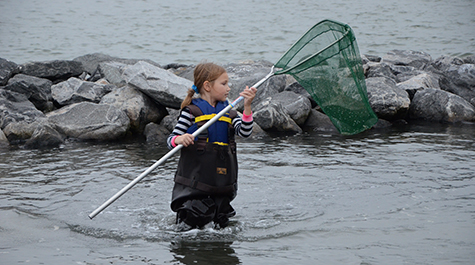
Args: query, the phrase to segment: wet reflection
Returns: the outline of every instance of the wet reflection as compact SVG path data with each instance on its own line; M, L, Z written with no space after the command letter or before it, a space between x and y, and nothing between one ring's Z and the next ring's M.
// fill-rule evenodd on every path
M171 243L170 250L175 259L174 261L178 261L182 264L229 264L227 265L241 264L241 263L234 250L231 246L233 242L209 242L187 241L176 241Z

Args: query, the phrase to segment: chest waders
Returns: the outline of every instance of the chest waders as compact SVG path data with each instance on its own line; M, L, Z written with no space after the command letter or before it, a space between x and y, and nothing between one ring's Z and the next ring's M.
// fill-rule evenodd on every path
M212 221L214 221L222 227L227 226L228 218L235 215L234 209L230 206L229 202L235 198L237 193L237 184L238 168L236 152L235 131L232 125L232 119L237 116L237 112L231 109L229 113L225 118L227 125L227 143L211 143L208 137L211 134L212 126L196 137L194 144L187 147L182 148L177 170L174 178L175 184L173 190L171 207L173 211L177 212L177 222L183 221L193 227L201 227ZM189 104L188 108L195 118L195 123L198 128L208 121L199 117L206 116L198 106ZM225 121L217 121L223 123Z

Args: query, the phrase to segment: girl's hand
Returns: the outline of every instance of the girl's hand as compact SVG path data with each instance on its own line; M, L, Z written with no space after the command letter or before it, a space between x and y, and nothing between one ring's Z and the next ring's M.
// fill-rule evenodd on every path
M244 103L245 113L247 108L249 111L250 112L245 114L249 115L250 114L251 108L251 104L256 94L257 90L257 89L253 87L249 88L247 85L243 92L239 93L241 94L239 95L244 97Z
M188 145L194 144L194 136L191 134L187 133L180 136L176 137L174 141L176 145L180 145L181 144L185 147L190 146Z

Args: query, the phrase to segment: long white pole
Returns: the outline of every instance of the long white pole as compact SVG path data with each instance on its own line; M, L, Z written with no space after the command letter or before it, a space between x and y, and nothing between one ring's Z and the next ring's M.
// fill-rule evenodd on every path
M156 168L163 163L181 149L184 146L180 144L175 147L166 154L127 185L105 202L94 211L87 216L92 219L125 193ZM224 109L193 133L193 136L196 137L202 132L215 122L227 112L232 108L234 108L238 103L244 99L241 95L240 97L231 103ZM257 88L274 74L273 71L274 67L273 66L269 74L259 81L252 87Z

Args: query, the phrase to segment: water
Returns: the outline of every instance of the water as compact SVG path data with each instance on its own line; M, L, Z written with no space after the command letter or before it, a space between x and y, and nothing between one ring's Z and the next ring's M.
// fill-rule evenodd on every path
M312 133L294 136L248 140L239 142L240 190L233 204L238 213L228 228L218 231L210 228L182 233L174 232L174 216L169 207L173 175L179 156L171 158L92 221L86 216L167 152L163 147L148 145L138 140L109 143L69 142L53 150L26 150L16 147L0 148L0 264L328 264L472 264L475 259L475 172L475 126L466 124L413 126L385 131L371 131L350 137ZM361 53L381 55L392 49L408 49L428 52L435 58L441 55L466 55L475 53L475 2L471 0L439 1L435 0L363 1L221 1L117 1L1 0L0 5L0 56L18 63L58 59L70 59L89 53L100 52L119 57L151 59L161 64L176 62L194 64L204 59L222 63L251 59L263 59L274 62L313 24L327 17L347 23L355 30Z
M220 63L234 62L250 59L264 59L275 63L286 50L311 26L324 19L333 19L350 25L355 32L361 53L365 54L382 55L391 49L404 49L428 52L434 59L442 55L454 55L461 56L475 54L475 0L415 0L381 1L377 0L327 1L308 0L271 2L259 0L223 1L213 0L191 1L182 0L166 1L138 0L129 1L89 0L78 1L68 0L1 0L0 5L0 57L19 63L59 59L70 59L90 53L99 52L123 58L139 58L150 59L160 64L177 63L195 64L204 59Z
M238 195L233 204L238 214L225 230L206 229L180 233L174 232L174 216L169 207L174 172L179 156L174 156L91 221L87 215L167 152L165 148L134 141L107 144L70 142L57 149L47 150L0 149L0 186L0 259L3 264L295 264L472 264L475 259L475 141L475 125L461 126L412 126L384 131L370 131L351 137L312 133L286 137L267 138L239 141L240 187Z

